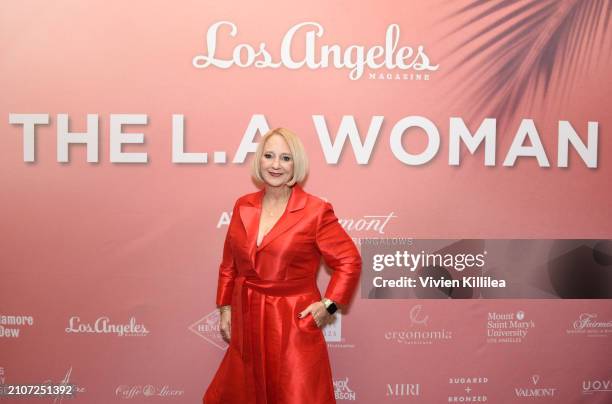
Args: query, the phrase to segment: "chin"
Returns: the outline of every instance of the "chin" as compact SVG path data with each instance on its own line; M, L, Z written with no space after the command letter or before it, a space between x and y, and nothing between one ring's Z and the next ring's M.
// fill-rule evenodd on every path
M286 185L287 181L282 179L278 180L275 179L275 180L266 179L266 184L272 186L276 187L284 185Z

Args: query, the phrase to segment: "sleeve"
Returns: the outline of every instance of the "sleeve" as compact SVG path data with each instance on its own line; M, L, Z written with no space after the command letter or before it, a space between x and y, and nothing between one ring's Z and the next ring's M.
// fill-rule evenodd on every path
M362 267L362 260L358 250L351 238L342 227L334 213L333 207L329 202L325 202L321 213L318 219L316 238L316 244L326 263L333 271L332 275L324 296L325 297L341 305L348 304L358 285Z
M217 292L216 301L217 306L227 305L231 304L233 290L236 273L235 263L230 241L230 233L235 221L237 219L238 202L236 202L233 209L232 214L225 238L221 263L219 267Z

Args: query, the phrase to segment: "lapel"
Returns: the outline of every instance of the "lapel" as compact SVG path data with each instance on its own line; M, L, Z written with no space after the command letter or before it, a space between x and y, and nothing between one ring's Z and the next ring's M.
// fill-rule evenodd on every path
M294 184L286 209L273 227L264 237L260 246L257 246L257 239L259 228L259 224L262 208L262 200L266 189L250 194L245 203L240 206L239 210L240 218L245 228L247 236L247 247L253 268L255 268L255 258L256 254L267 246L272 241L288 230L298 222L303 217L304 213L303 209L306 203L307 195L303 190L299 184Z

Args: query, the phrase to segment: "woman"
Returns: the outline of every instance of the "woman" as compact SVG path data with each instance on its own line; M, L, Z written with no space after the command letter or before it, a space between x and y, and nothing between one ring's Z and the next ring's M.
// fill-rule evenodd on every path
M305 192L300 185L308 171L307 159L299 138L287 129L277 128L268 132L258 146L253 163L253 177L264 185L261 191L242 196L236 201L225 241L219 276L216 302L220 310L220 327L223 337L229 340L229 347L203 399L204 404L227 403L246 404L312 404L335 403L333 384L326 343L320 327L327 323L338 305L347 305L357 286L361 270L361 258L354 243L338 222L331 204ZM334 270L323 300L315 280L321 257Z

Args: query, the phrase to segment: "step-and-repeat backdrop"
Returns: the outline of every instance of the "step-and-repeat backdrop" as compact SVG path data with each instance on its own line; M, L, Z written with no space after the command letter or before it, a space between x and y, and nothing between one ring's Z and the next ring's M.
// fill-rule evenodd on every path
M78 403L199 403L228 346L219 333L215 294L223 242L236 198L257 190L249 169L257 142L269 128L286 127L302 138L312 168L303 189L331 202L341 223L365 257L361 284L350 306L325 328L338 402L492 402L612 403L612 242L611 198L612 152L610 106L612 102L610 0L374 2L326 1L219 2L206 0L177 2L65 1L7 1L0 3L0 154L0 380L3 385L74 385ZM7 402L61 402L69 399L58 394L42 398L3 396ZM317 281L323 292L333 269L322 264Z

